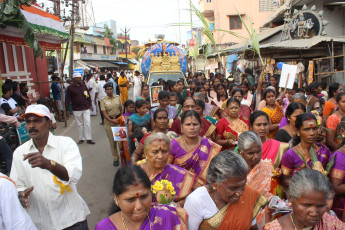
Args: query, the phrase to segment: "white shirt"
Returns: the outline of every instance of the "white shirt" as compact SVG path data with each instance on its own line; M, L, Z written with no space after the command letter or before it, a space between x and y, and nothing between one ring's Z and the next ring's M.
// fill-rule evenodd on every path
M105 89L103 88L106 83L106 81L104 80L100 80L97 84L95 88L95 93L98 93L97 98L98 101L102 101L100 100L103 99L106 95Z
M28 214L22 206L18 198L18 193L15 186L13 182L8 179L4 178L0 178L0 230L35 230L37 229L30 218ZM6 175L0 173L0 177L6 177Z
M190 195L187 196L186 201L184 205L184 209L187 211L188 215L188 229L191 230L198 230L201 223L204 219L208 219L214 216L219 210L214 202L210 196L205 186L202 186L193 191Z
M204 219L208 219L212 217L217 214L219 210L209 194L205 186L202 186L193 191L190 195L187 196L186 201L184 205L184 209L187 211L188 215L188 230L198 230L201 223ZM251 224L252 226L256 224L256 219L254 219Z
M13 154L13 160L11 172L11 177L16 183L18 191L22 191L34 185L34 190L30 193L29 200L29 207L27 211L38 229L47 230L57 230L66 228L71 226L78 222L84 221L90 212L85 202L80 196L77 191L77 184L82 174L82 159L77 145L70 137L56 136L49 132L48 142L42 154L46 158L54 161L64 166L68 173L69 179L68 183L60 180L63 184L69 185L71 192L64 191L64 194L60 194L60 186L53 181L53 175L50 171L39 168L32 168L28 161L23 161L24 154L39 152L35 146L32 139L18 147Z
M0 100L0 113L6 115L5 111L1 108L1 105L4 103L8 103L11 108L11 109L15 109L16 107L17 102L12 98L8 99L8 100L3 97L1 97ZM11 116L18 117L20 116L16 113Z

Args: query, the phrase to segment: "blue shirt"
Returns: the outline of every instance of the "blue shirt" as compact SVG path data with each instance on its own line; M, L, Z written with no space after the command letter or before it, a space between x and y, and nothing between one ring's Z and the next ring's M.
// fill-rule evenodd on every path
M61 100L61 87L58 83L57 85L57 82L53 82L51 86L52 91L54 100Z
M113 85L113 90L114 88L113 95L116 95L117 94L116 89L117 85L113 78L110 78L108 82L112 83Z

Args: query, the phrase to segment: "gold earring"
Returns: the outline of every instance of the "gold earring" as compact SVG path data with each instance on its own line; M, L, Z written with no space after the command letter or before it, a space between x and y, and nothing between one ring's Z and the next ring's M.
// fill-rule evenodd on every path
M119 204L116 198L114 198L114 201L117 206L119 206Z
M216 187L212 187L212 188L215 192L217 189Z

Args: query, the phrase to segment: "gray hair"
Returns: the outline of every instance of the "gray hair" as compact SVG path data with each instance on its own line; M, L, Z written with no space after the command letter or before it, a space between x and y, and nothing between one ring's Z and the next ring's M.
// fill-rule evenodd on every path
M204 101L205 100L204 96L201 92L197 92L195 93L194 93L193 97L197 97L199 101L200 100Z
M275 90L273 91L277 93L275 88L273 86L269 86L265 89L267 90L268 89Z
M288 192L289 194L289 201L293 201L304 196L308 196L306 195L314 191L324 193L325 193L328 199L331 195L332 190L328 180L326 178L321 172L314 170L306 168L301 170L300 170L294 174L289 184Z
M251 148L249 147L255 142L259 144L260 148L262 147L262 143L260 138L256 132L252 131L247 131L242 133L241 133L238 138L238 149L241 151L245 151Z
M144 144L144 153L146 154L149 150L150 145L155 141L160 140L164 141L169 147L170 149L170 140L168 136L163 133L159 132L160 133L153 133L151 134L145 139Z
M296 100L300 99L304 101L305 102L306 102L306 98L304 94L300 93L297 93L293 95L292 99L293 101Z
M215 184L213 183L219 184L223 182L228 178L241 178L246 176L248 172L248 166L246 162L240 155L233 151L229 150L225 150L220 153L213 158L210 163L207 174L207 182L210 184Z

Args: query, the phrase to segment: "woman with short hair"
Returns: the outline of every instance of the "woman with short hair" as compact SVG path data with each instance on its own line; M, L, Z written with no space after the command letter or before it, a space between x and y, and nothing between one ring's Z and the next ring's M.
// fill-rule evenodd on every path
M329 229L336 230L345 229L345 224L336 217L331 215L327 211L327 201L331 195L331 187L326 177L322 173L315 170L305 168L295 173L290 182L288 190L288 198L293 210L290 214L287 214L265 225L263 229L268 230L298 229L331 230Z
M193 230L202 229L200 230L229 229L249 229L256 226L256 217L259 211L266 205L267 199L257 191L246 184L248 171L248 166L244 159L238 154L230 150L226 150L214 157L211 161L207 174L207 185L198 188L187 197L184 207L189 216L188 221L188 229Z
M182 114L181 119L181 136L171 141L170 156L169 163L177 165L190 171L196 174L196 180L195 178L196 187L204 185L206 182L206 173L210 160L215 156L221 151L221 146L213 142L206 137L199 137L202 123L200 117L195 110L188 110Z
M249 172L247 176L247 185L259 192L269 200L274 196L279 194L271 194L272 180L273 174L274 169L272 161L269 159L262 159L262 143L260 138L256 132L252 131L246 131L248 132L241 133L238 139L238 151L240 155L244 158L249 168ZM270 220L270 214L268 209L266 209L261 212L257 215L256 221L260 230L264 224Z
M113 195L115 204L111 211L110 216L102 220L96 225L95 230L137 229L143 230L150 229L187 229L186 222L186 212L182 209L152 203L151 186L150 180L143 169L138 166L128 166L119 169L115 175L113 185Z

